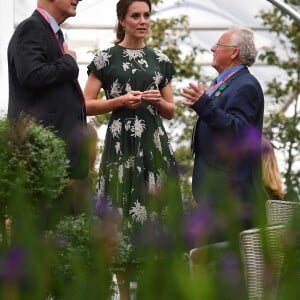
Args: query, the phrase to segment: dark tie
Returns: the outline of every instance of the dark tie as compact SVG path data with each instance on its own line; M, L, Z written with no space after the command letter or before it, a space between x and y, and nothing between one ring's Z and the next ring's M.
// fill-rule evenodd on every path
M64 36L61 29L60 28L57 32L57 36L59 41L62 46L64 42Z
M194 146L195 142L195 137L196 129L199 118L197 116L196 121L193 128L192 133L191 143L190 147L191 145L191 150L194 155L195 152L195 146L194 148L195 144Z

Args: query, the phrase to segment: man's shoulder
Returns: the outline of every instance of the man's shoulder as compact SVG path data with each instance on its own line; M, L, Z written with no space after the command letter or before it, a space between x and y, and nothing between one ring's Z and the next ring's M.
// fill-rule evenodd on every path
M249 71L241 75L241 80L247 81L247 82L251 83L251 82L256 85L260 85L259 81L256 77L255 75L254 75L248 70Z
M29 26L38 27L43 24L43 20L41 15L35 10L31 15L19 23L17 27L16 26L16 30L23 28L27 28Z
M10 50L16 51L15 44L18 41L20 41L18 37L23 36L23 40L34 37L37 39L41 39L41 43L42 41L42 37L46 35L45 34L47 30L47 25L49 28L49 25L45 22L44 21L42 16L36 11L34 11L32 15L22 21L18 24L11 37L8 47L8 51L12 51Z
M259 83L257 78L251 73L247 67L245 68L244 68L238 72L237 72L236 76L233 76L233 79L236 79L236 81L245 82L252 82Z
M257 78L256 77L256 76L251 73L248 68L246 68L240 71L235 78L233 78L232 84L232 88L236 89L241 88L245 89L250 91L251 90L259 91L262 95L262 89L261 84Z

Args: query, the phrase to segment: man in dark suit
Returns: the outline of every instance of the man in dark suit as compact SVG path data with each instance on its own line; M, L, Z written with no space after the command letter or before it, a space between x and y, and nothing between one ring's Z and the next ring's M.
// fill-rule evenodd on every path
M184 104L194 110L198 116L193 135L192 146L194 154L194 163L192 183L193 195L201 210L205 209L211 217L207 225L207 236L208 242L217 242L228 240L229 227L234 227L236 231L252 227L253 223L253 214L255 206L255 202L261 191L261 163L260 150L264 108L264 96L258 80L249 72L248 67L254 63L257 53L252 32L249 28L233 27L221 35L220 39L211 49L213 56L212 66L216 69L219 74L216 80L206 92L202 83L196 84L190 83L188 87L183 89L182 95L185 99Z
M86 124L86 115L83 94L77 80L79 70L76 60L76 53L68 48L68 45L64 42L63 35L59 26L69 17L76 16L76 10L79 0L38 0L38 6L31 16L18 25L9 43L8 51L9 90L8 119L17 120L21 113L32 117L46 126L51 127L66 144L66 153L70 163L70 178L82 179L86 177L88 172L88 163L84 129Z

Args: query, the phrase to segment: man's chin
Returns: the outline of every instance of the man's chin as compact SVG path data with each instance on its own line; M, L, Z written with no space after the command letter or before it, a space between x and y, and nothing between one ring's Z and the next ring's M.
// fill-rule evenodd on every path
M76 16L76 9L75 6L72 10L71 8L69 12L70 13L70 17L72 17Z

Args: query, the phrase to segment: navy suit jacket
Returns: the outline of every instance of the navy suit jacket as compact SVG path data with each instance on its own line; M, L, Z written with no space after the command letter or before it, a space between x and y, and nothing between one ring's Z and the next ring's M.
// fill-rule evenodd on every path
M209 97L206 93L191 107L196 111L198 118L195 128L193 143L194 157L193 182L193 195L197 202L201 204L207 200L214 202L222 201L226 196L225 192L233 193L232 195L237 197L245 204L243 209L251 210L251 206L254 202L252 197L254 190L260 192L260 172L261 168L260 147L263 121L264 105L264 99L263 92L259 83L255 77L249 73L248 67L244 67L231 77L223 84ZM251 216L248 216L250 223Z
M70 176L73 178L81 178L87 175L88 163L85 157L85 137L84 130L86 123L86 115L83 95L77 80L79 69L75 60L69 55L63 53L55 34L50 25L36 9L31 16L18 25L10 41L8 48L9 95L8 112L8 118L17 119L21 112L28 114L46 126L50 126L57 134L61 138L65 141L67 157L70 161Z

